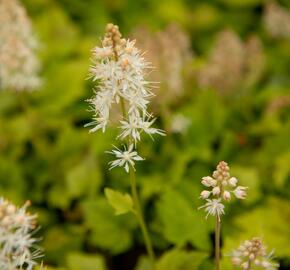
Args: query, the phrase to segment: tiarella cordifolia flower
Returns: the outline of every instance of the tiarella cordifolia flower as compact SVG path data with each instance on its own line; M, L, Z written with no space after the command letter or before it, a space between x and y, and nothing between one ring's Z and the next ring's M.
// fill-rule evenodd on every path
M238 181L237 178L230 176L230 169L227 163L222 160L217 166L216 170L213 172L212 176L203 177L201 183L206 187L211 189L209 190L203 190L200 195L200 198L204 199L208 202L200 208L205 208L207 215L212 215L220 217L221 214L224 214L224 208L223 201L230 201L232 197L232 193L237 199L244 199L246 196L246 191L247 187L237 186ZM214 199L210 199L211 196Z
M26 209L29 205L29 202L19 208L0 197L0 270L9 270L24 269L31 270L36 264L35 259L41 256L41 252L36 246L37 239L32 236L36 228L36 215L29 214Z
M139 156L137 152L132 149L134 149L134 145L132 143L127 150L125 145L124 147L124 151L121 150L116 147L115 148L117 149L107 152L113 154L117 159L109 163L111 165L110 169L111 169L118 166L120 167L124 167L127 173L128 172L129 172L130 165L134 170L135 162L133 161L139 161L143 160L143 158Z
M274 1L271 1L266 5L264 15L264 25L267 32L272 38L283 38L290 39L290 12L285 8L284 8Z
M232 263L236 266L243 270L258 269L270 270L274 270L278 269L279 265L273 261L272 257L273 251L269 254L266 253L266 249L261 239L256 237L255 237L250 240L247 240L242 243L239 248L233 251L231 256L232 258Z
M39 67L40 65L35 53L38 45L36 40L32 32L32 29L30 21L25 10L18 0L0 0L0 80L0 89L10 89L18 91L28 90L32 90L36 88L40 85L40 80L38 76Z
M94 114L94 121L86 126L93 126L90 131L94 132L101 129L104 133L112 118L112 112L116 107L119 109L120 133L117 138L125 141L129 145L128 150L123 151L119 150L113 150L112 153L116 155L118 160L111 162L111 168L118 166L124 166L127 173L130 166L134 167L134 161L143 159L137 155L136 148L137 142L141 140L141 134L145 133L151 136L154 134L164 135L163 131L152 127L155 119L147 110L150 99L153 95L150 86L151 83L144 78L150 69L150 64L146 62L139 50L135 46L135 41L127 40L121 37L118 26L108 23L105 36L102 42L102 46L93 49L93 64L91 68L91 76L94 81L98 81L97 89L94 97L89 100Z

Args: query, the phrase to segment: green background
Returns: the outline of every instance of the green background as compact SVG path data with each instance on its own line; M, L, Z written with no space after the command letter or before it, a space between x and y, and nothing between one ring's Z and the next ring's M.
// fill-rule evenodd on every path
M93 84L86 80L90 63L90 50L97 45L107 22L113 22L119 25L124 36L129 36L137 26L145 25L153 32L165 29L172 22L179 25L190 39L193 55L189 62L190 75L184 78L184 98L164 103L166 115L156 110L157 119L156 126L167 130L167 137L145 138L140 145L140 154L147 159L137 165L138 181L142 203L158 258L158 270L212 269L214 219L205 220L205 214L197 209L203 202L198 197L202 188L200 181L202 176L209 175L220 160L226 160L231 168L231 174L239 179L241 184L249 187L247 200L226 205L226 214L223 220L222 236L223 252L223 269L233 269L229 264L227 254L243 240L260 235L271 251L273 247L282 269L290 269L290 80L290 38L274 38L266 31L262 18L266 3L262 0L107 0L24 0L24 4L32 20L35 31L41 43L40 56L42 67L43 86L38 92L17 94L7 91L0 92L0 194L20 204L29 198L33 204L31 211L38 213L46 264L53 269L86 270L112 270L149 269L143 242L136 220L132 214L116 216L104 197L104 187L111 187L125 192L130 190L128 176L123 169L108 170L108 162L111 157L103 152L111 149L117 132L111 129L103 135L100 131L90 135L84 125L92 119L85 100L93 94ZM213 86L203 90L198 85L196 78L199 68L207 63L219 32L225 29L231 29L244 41L254 33L261 39L265 61L263 74L251 84L245 83L245 78L226 94L222 94ZM182 134L172 134L166 126L176 113L182 113L191 121L188 130ZM290 12L290 2L285 0L278 3ZM284 105L272 110L268 108L276 100ZM157 98L162 107L163 93Z

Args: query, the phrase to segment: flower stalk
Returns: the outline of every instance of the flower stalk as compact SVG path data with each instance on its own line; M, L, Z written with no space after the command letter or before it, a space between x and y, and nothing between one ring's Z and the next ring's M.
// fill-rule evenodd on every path
M92 126L90 132L95 132L98 130L105 132L109 124L116 124L116 119L119 123L118 128L121 130L116 139L122 142L123 148L116 148L107 152L115 156L115 160L109 162L110 169L117 167L123 167L129 175L130 181L133 204L133 210L128 207L128 211L132 211L136 216L142 232L145 244L153 269L155 269L154 263L155 257L152 244L144 218L137 190L136 177L135 162L145 160L137 153L137 144L141 139L141 135L146 134L152 137L155 134L164 135L164 131L152 127L155 119L148 111L148 105L153 94L151 91L151 83L145 79L151 66L143 57L143 55L135 46L135 41L131 41L123 38L117 25L108 24L106 28L106 34L102 41L102 45L93 49L93 64L90 71L93 81L98 81L97 88L93 97L89 102L94 113L93 120L88 126ZM113 106L117 106L117 110L112 110Z
M205 204L198 209L204 208L206 213L207 213L206 218L210 215L215 217L216 220L215 225L215 269L220 270L221 242L221 216L225 214L224 207L225 209L224 201L227 202L231 200L233 194L236 198L241 199L245 199L246 195L246 187L241 186L237 186L238 181L237 178L230 176L230 169L227 163L221 160L217 166L215 171L213 172L212 176L207 176L203 177L201 183L207 188L212 189L210 190L204 189L200 194L200 198L206 200Z
M136 182L136 174L134 170L130 170L130 178L131 190L136 213L135 214L138 220L143 236L146 248L152 267L152 269L155 269L155 256L151 240L148 231L144 218L141 207L138 194Z
M215 265L216 270L220 270L220 243L221 223L221 219L217 216L216 216L215 233Z

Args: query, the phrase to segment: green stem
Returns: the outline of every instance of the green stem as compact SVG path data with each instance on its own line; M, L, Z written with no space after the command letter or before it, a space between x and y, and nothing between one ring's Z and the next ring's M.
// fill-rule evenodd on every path
M136 216L142 231L143 236L147 252L149 256L150 262L151 260L152 269L155 270L155 255L153 249L153 248L146 224L145 222L140 204L137 188L135 171L133 167L131 167L130 170L130 177L131 191L136 212ZM122 114L125 119L127 116L125 104L125 102L123 98L121 98L120 101ZM129 147L130 143L130 139L127 142L127 147Z
M133 168L131 168L130 171L130 176L131 190L133 198L133 200L136 212L136 216L140 225L143 236L145 243L146 249L150 259L152 265L152 269L155 269L155 256L152 245L149 235L148 231L143 215L139 200L136 183L136 176L135 172Z
M220 237L221 225L221 221L219 216L216 216L215 234L215 268L216 270L220 270Z

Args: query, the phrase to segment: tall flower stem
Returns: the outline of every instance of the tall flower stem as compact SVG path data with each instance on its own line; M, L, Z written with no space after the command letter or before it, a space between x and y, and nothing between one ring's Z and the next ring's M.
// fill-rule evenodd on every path
M221 221L219 216L216 216L215 233L215 268L216 270L220 270L220 237L221 225Z
M134 168L130 168L130 177L131 191L136 212L136 216L140 226L143 236L147 252L149 256L152 265L152 269L155 270L155 256L152 244L144 218L138 194L136 180L136 174ZM121 111L124 118L126 117L126 112L124 99L122 97L120 100L121 107ZM129 147L130 143L129 139L127 142L127 147Z
M140 225L143 236L145 243L146 249L148 253L152 266L153 269L155 269L155 255L153 250L152 243L150 239L147 227L145 222L140 204L139 199L136 182L136 175L134 170L133 167L130 171L130 176L131 190L133 198L133 200L136 212L136 216Z

